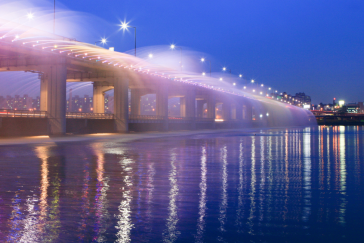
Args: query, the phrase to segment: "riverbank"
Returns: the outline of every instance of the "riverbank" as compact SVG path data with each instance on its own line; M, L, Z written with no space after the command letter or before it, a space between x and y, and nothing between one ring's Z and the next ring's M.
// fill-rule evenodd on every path
M119 134L111 133L102 133L82 135L67 135L59 137L39 136L20 137L4 138L0 138L0 146L13 145L38 144L50 144L54 143L75 142L80 142L96 140L100 140L109 139L113 140L117 142L127 142L142 139L156 138L163 137L186 136L210 134L226 133L237 132L243 132L249 134L253 134L263 129L224 129L218 130L212 129L210 130L181 131L165 132L156 132L134 133Z

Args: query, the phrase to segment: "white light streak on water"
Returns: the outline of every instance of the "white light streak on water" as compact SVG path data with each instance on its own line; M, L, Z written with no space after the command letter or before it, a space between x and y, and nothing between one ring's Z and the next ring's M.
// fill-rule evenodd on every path
M205 216L207 207L206 206L207 198L206 200L207 180L207 171L206 162L207 158L206 153L206 146L202 147L201 166L201 181L199 186L200 188L199 210L199 216L197 224L197 235L195 236L196 240L196 242L203 242L203 241L202 237L205 230Z
M302 219L305 222L307 222L311 213L311 141L310 128L306 128L304 131L303 136L303 162L304 166L303 171L303 179L304 201L304 205Z
M226 219L226 214L228 203L227 199L228 199L227 189L228 185L228 181L227 160L227 147L225 146L221 149L221 153L222 171L222 187L221 200L219 214L219 219L220 225L219 229L221 232L225 232L226 230L225 226L227 218ZM219 237L220 242L222 239L222 237Z
M163 241L166 242L171 243L176 241L180 233L177 229L178 217L178 209L176 203L177 197L179 193L178 183L177 176L177 168L176 166L177 160L175 151L173 150L171 153L171 158L170 162L171 168L169 175L169 179L171 188L169 192L169 205L168 209L169 211L169 215L167 219L167 225L166 223L167 231L164 233L164 237Z
M342 202L340 206L339 219L340 223L344 225L346 221L345 222L346 206L347 202L345 196L346 198L346 173L347 175L346 168L346 164L345 135L345 126L340 126L339 144L339 149L340 159L339 164L340 162L340 188L341 200Z
M132 164L135 162L131 159L125 158L120 161L120 163L124 173L122 173L124 185L122 195L122 200L118 208L119 214L116 216L118 220L116 228L118 231L116 235L118 243L131 242L130 233L134 226L131 219L131 212L132 192L132 188L133 184L132 181L133 169Z
M254 215L256 208L255 196L256 190L256 181L255 156L256 151L255 150L255 136L252 136L251 139L252 139L251 156L251 187L249 195L250 197L250 212L247 223L249 230L248 234L254 235L254 231L253 228L254 224L253 221L255 217Z
M238 194L238 199L237 216L236 221L235 223L238 228L238 232L241 233L243 232L242 227L243 209L244 211L243 198L243 186L244 180L243 171L244 155L244 151L243 153L244 147L242 141L242 139L240 139L239 148L239 175Z

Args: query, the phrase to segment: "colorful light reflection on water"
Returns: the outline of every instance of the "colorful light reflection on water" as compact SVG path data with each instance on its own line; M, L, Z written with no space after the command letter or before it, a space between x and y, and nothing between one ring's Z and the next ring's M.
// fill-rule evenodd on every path
M191 137L146 139L128 143L119 143L112 140L78 143L64 143L49 145L5 146L0 148L1 163L0 180L0 242L19 242L178 242L255 242L358 241L362 238L364 193L363 167L364 153L363 147L364 133L362 127L319 127L313 128L282 130L266 130L253 136L249 134L232 134L198 135Z

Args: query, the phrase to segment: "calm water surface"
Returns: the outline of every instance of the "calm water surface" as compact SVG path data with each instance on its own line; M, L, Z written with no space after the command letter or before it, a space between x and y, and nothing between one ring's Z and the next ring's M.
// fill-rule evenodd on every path
M232 133L142 140L126 143L109 140L92 142L0 147L0 242L219 242L363 242L364 232L364 163L364 127L320 127L314 128L283 130L267 130L259 132L254 136L246 133Z

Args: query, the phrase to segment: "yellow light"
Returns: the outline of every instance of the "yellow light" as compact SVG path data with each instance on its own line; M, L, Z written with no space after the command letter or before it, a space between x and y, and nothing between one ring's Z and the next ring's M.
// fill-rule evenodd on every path
M254 83L254 80L252 78L251 82Z
M203 72L202 75L205 76L206 74L207 73Z
M224 78L220 78L220 81L224 80L222 79Z
M204 62L205 60L205 58L201 58L201 62Z
M253 92L255 92L255 89L253 89Z
M101 44L105 44L107 42L106 38L102 38L101 42L103 43Z
M246 86L244 86L244 89L246 89Z
M223 71L226 71L226 67L223 67Z
M242 74L240 74L239 76L241 79L242 75Z
M170 47L171 49L175 49L175 45L173 43Z
M54 44L54 48L57 48L59 46L55 45Z
M149 58L153 58L153 54L150 53L148 56Z
M236 84L237 83L233 83L234 87Z
M265 85L261 84L261 88L262 87Z

